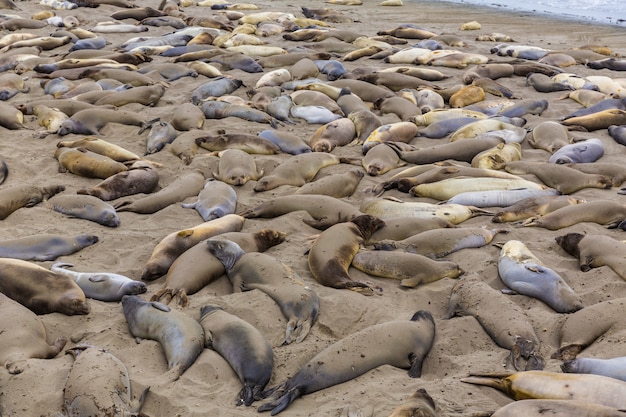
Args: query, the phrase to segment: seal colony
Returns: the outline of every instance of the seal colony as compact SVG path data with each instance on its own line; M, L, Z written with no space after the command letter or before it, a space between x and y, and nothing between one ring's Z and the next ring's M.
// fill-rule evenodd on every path
M406 403L429 410L428 415L490 415L510 401L494 390L462 383L470 373L532 370L560 374L565 360L623 358L624 270L619 256L624 226L624 142L616 126L623 120L623 70L584 64L610 58L618 62L626 53L622 28L554 21L538 16L503 15L463 6L408 2L398 8L353 0L314 4L307 10L283 0L210 7L215 2L90 0L62 10L36 2L21 2L1 16L0 84L2 140L0 175L0 243L12 251L18 238L31 261L10 260L8 293L14 296L23 270L45 277L51 290L28 280L28 290L41 290L23 301L44 314L27 316L15 300L6 310L6 323L16 323L18 314L29 325L0 347L1 414L55 416L92 402L150 416L192 415L249 416L287 406L283 414L296 416L353 414L389 416ZM497 269L499 245L521 241L544 265L559 275L576 294L575 313L558 312L539 299L508 291ZM425 184L442 194L444 180L471 175L486 177L485 171L523 179L528 188L552 186L568 196L534 197L542 202L530 212L507 198L508 207L463 205L420 195ZM476 247L471 238L455 237L462 248L435 260L413 253L377 251L378 240L402 241L432 229L492 230L496 212L516 214L496 226L507 231ZM389 323L404 323L420 309L433 318L436 335L428 352L403 350L411 332L396 332L381 344L362 338ZM251 261L241 264L259 274L229 280L221 261L209 258L206 239L235 239ZM83 193L109 202L120 221L114 227L74 217ZM204 223L197 208L213 206L201 190L207 182L223 181L233 213ZM357 239L345 235L351 256L344 255L333 236L365 213L384 221L384 226ZM319 283L308 262L310 250L316 272L337 261L351 281L375 296ZM196 326L206 305L229 314L244 326L228 326L211 337ZM79 384L87 351L73 359L60 350L93 345L94 361L108 369L90 384ZM49 270L56 261L90 285L56 290L51 281L67 277ZM127 298L148 302L147 315L126 320L119 297L136 292ZM419 257L421 275L375 276L388 263L404 266ZM46 236L64 243L85 235L90 244L52 259L58 249ZM255 350L231 348L227 341L244 331ZM528 74L543 74L563 90L540 92L542 84ZM180 331L140 331L138 327L152 323L169 323ZM284 277L262 275L265 259L286 272ZM332 364L331 373L304 381L312 370ZM107 366L109 354L120 360L120 380ZM582 207L539 220L558 209L558 203ZM575 234L585 237L562 247L556 238ZM420 377L403 369L417 359L422 364ZM109 280L120 288L86 295ZM592 208L600 204L618 216L606 218ZM330 181L351 174L346 190ZM125 393L114 399L105 395L113 385ZM195 345L178 348L175 344L191 335ZM481 30L460 30L469 21L479 22ZM67 294L82 308L57 310L68 305ZM279 278L292 285L272 293ZM579 404L557 405L556 410L573 410ZM529 225L549 227L519 227L529 213ZM233 223L217 231L217 220ZM612 182L581 180L606 176ZM448 233L439 233L432 243L443 241Z

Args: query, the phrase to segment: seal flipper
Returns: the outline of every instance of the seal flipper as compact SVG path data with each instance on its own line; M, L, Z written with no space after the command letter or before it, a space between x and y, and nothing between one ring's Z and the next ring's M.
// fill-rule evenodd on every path
M254 390L254 386L248 382L246 382L235 400L235 405L238 406L242 405L249 406L254 402L255 398Z
M298 398L302 395L301 388L293 388L288 390L277 399L274 401L267 403L261 405L257 410L259 412L271 411L271 415L273 416L285 410L294 400Z

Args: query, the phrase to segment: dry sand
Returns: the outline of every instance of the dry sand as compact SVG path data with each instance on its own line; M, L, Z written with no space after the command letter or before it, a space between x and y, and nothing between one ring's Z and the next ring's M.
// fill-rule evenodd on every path
M466 415L493 411L511 401L502 392L463 384L459 379L474 371L501 371L508 351L497 347L472 316L442 320L455 280L448 279L411 289L402 289L395 280L371 278L352 268L354 278L372 281L384 288L383 296L368 297L319 285L309 272L305 252L318 231L303 224L304 213L297 212L274 219L246 219L243 231L273 228L287 233L287 241L267 251L293 268L321 296L320 317L303 343L279 346L286 322L276 304L262 292L234 293L225 276L192 296L185 312L197 317L201 306L214 302L258 327L274 346L275 366L270 386L284 381L319 351L347 335L376 323L409 318L416 310L427 309L436 320L436 341L425 361L421 378L411 380L405 370L384 365L355 379L298 399L284 412L284 416L337 416L350 405L368 415L385 416L419 388L425 388L433 397L440 415ZM67 316L57 313L41 316L51 340L62 335L72 338L67 347L80 343L94 344L110 351L126 364L136 387L152 386L142 411L149 416L254 416L259 402L248 408L232 405L241 383L220 355L207 348L177 382L159 386L159 378L167 369L160 345L148 339L137 344L130 334L120 304L92 301L89 316ZM329 5L355 20L333 26L370 36L403 23L413 23L437 33L456 33L470 45L463 50L489 55L493 42L475 42L475 35L494 32L506 33L520 43L558 50L599 43L625 55L624 28L558 20L519 12L511 13L447 3L405 2L404 7L380 7L370 0L363 6ZM137 279L156 244L169 233L202 223L197 212L174 204L152 215L120 212L121 226L109 228L87 221L67 217L43 207L22 208L1 222L0 240L42 233L96 233L101 241L73 255L61 258L79 271L112 271ZM495 240L520 239L547 265L562 275L587 305L626 296L626 286L621 278L606 267L580 272L577 260L556 246L554 238L567 232L603 233L623 240L623 231L585 223L554 232L537 228L510 228L510 235L500 235ZM56 416L62 409L64 383L73 361L69 354L47 360L31 359L25 372L14 376L0 371L0 413L4 416ZM16 184L65 184L67 194L100 181L60 172L53 154L60 137L34 138L33 130L2 131L0 154L11 171L3 187ZM547 370L559 370L560 361L548 359L557 347L557 327L564 317L537 300L518 295L511 298L527 312L541 340ZM466 249L448 256L469 274L476 274L496 289L504 287L497 274L498 248L490 245L480 249ZM547 98L551 106L540 116L528 116L527 129L545 120L556 120L582 106L570 100L558 100L564 93L536 93L521 76L499 80L523 98ZM201 169L208 178L217 169L218 159L202 149L188 167L167 148L146 158L159 163L162 188L190 169ZM174 80L156 107L128 104L124 109L168 120L176 106L189 100L191 90L208 80L202 77ZM143 155L147 133L137 134L137 128L111 123L102 130L102 138ZM625 355L624 334L613 330L581 355L606 358ZM294 190L287 186L263 193L254 193L254 180L238 188L238 211ZM117 7L105 5L98 8L57 11L60 16L75 15L88 30L98 21L108 20ZM575 138L600 137L607 150L601 161L622 163L626 151L603 130L590 133L575 132ZM233 118L206 121L205 128L258 133L268 126ZM282 11L301 16L300 6L325 7L329 4L266 0L256 2L261 11ZM367 190L392 176L364 177L355 194L345 200L355 205L372 196ZM17 95L8 103L21 103L44 95L36 72L27 72L30 93ZM625 200L614 190L585 189L574 194L579 198ZM291 155L254 156L267 173ZM279 127L308 139L318 126L301 123ZM594 71L578 64L566 70L582 75L607 75L618 79L621 74L607 70ZM4 10L27 17L44 8L35 1L21 1L19 11ZM435 84L445 88L459 83L462 69L437 68L453 77ZM525 141L522 146L525 159L546 161L548 153L533 149ZM261 75L235 70L227 72L252 87ZM360 146L347 146L333 151L340 156L361 157ZM384 67L384 63L363 58L345 65L350 69L363 66ZM183 10L186 15L210 15L211 9L192 5ZM459 31L460 25L474 19L483 25L480 31ZM323 169L318 176L350 170L353 166L342 164ZM460 227L491 225L488 216L465 221ZM135 34L107 35L110 49ZM164 285L164 277L148 283L147 299ZM45 52L41 56L63 56L69 45ZM274 44L294 46L277 35L266 40ZM34 116L26 116L27 127L40 129ZM171 28L150 28L148 35L168 33ZM395 190L386 194L408 200L412 197ZM146 0L137 0L137 6L158 5ZM382 117L385 122L399 121L393 114ZM46 35L55 29L48 27L35 32ZM233 93L245 98L244 87ZM419 139L416 144L431 144L431 140ZM71 135L63 139L77 139L82 136ZM154 62L166 60L155 55Z

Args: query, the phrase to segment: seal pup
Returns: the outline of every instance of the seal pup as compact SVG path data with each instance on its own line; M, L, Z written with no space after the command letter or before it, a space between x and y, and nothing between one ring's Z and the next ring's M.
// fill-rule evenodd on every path
M360 210L352 205L338 198L322 195L295 195L279 196L263 202L253 208L244 210L238 214L246 218L271 218L281 216L288 213L301 210L305 210L313 219L303 219L304 223L312 227L320 229L325 229L337 223L349 221L362 214Z
M193 208L198 212L205 222L234 213L237 202L237 194L231 186L214 178L209 178L205 183L204 187L199 193L195 202L191 203L182 203L182 208Z
M255 161L253 157L245 151L238 149L227 149L218 153L220 159L218 167L218 173L212 172L214 178L227 184L238 186L243 185L250 180L257 180L262 177L264 173L264 169L258 169Z
M439 280L445 278L450 278L454 279L463 274L463 270L454 262L440 261L433 260L427 257L418 254L395 251L375 251L361 250L354 257L352 261L351 266L370 275L398 280L403 287L414 287Z
M98 242L98 237L94 235L84 234L69 237L64 235L56 234L38 234L19 238L4 240L0 241L0 257L25 260L46 261L53 260L60 256L70 255L84 248L92 245Z
M206 305L200 309L200 324L204 330L206 347L216 351L227 361L242 383L243 387L236 397L235 405L241 405L250 406L254 400L262 399L260 394L270 380L273 369L274 357L270 343L254 326L233 314L228 313L218 306Z
M203 174L198 170L193 170L179 177L165 187L153 194L135 200L123 199L118 201L113 205L118 212L123 212L127 211L142 214L152 214L167 207L172 204L183 201L186 198L198 195L204 186L205 179Z
M92 221L105 226L112 227L116 227L120 225L120 220L113 206L109 203L105 202L94 196L77 194L72 195L68 194L58 194L45 201L44 206L67 216Z
M233 286L235 292L258 289L264 292L277 303L288 321L284 340L282 344L299 343L307 336L317 319L319 311L319 299L317 293L310 287L305 285L299 275L280 260L267 254L256 252L247 253L237 244L229 240L208 239L206 243L209 252L223 263L227 275Z
M563 313L571 313L583 308L583 304L580 298L558 273L547 267L529 250L525 244L517 240L509 240L502 246L498 261L498 271L501 279L511 291L541 300L556 312Z
M625 224L623 221L626 219L626 205L617 201L600 199L600 200L587 201L580 204L570 205L560 208L550 213L540 217L531 217L524 222L522 226L533 227L542 227L549 230L556 230L570 226L582 222L591 222L603 225L608 228L618 228L623 229Z
M73 266L73 264L61 262L56 262L51 266L50 270L63 274L72 278L84 292L86 297L103 301L120 301L124 295L135 295L147 292L145 283L131 279L123 275L107 272L77 272L66 269Z
M74 361L66 380L63 394L64 409L68 416L81 415L134 415L139 412L151 387L146 387L138 398L133 399L132 386L127 367L113 354L103 349L87 345L79 345L67 350L65 354L70 354L74 357Z
M0 292L0 313L3 318L0 329L3 336L0 340L0 363L11 374L22 373L26 366L26 360L30 358L50 359L56 357L66 344L67 337L59 337L51 345L47 341L47 334L45 326L35 313L18 302Z
M169 234L160 241L154 248L150 257L142 271L141 280L148 281L154 280L165 274L178 256L201 241L222 233L234 231L240 231L243 226L244 221L244 217L234 214L228 214L228 215L203 223L194 227L177 231Z
M473 316L493 341L499 346L510 351L508 359L511 365L518 371L522 370L543 369L544 365L544 360L539 353L540 341L529 319L522 309L508 297L501 292L493 288L474 274L460 279L453 288L449 299L445 319L450 319L456 316Z
M361 244L368 240L372 233L384 226L384 221L371 215L361 215L348 222L339 223L330 227L320 234L314 242L309 251L308 258L309 269L314 277L320 284L337 289L349 289L365 295L374 295L380 289L370 284L353 280L349 275L348 269Z
M168 365L168 374L176 381L182 373L192 365L200 354L204 346L204 330L197 320L181 311L173 310L169 307L161 303L144 301L138 295L125 295L122 299L122 308L127 321L130 334L138 340L143 339L156 340L161 346Z
M597 268L603 266L608 266L618 275L626 281L626 261L623 256L626 244L609 236L597 234L592 234L568 233L568 234L556 237L555 239L558 245L562 247L567 253L578 258L581 271L586 272L593 268Z
M579 353L594 343L600 337L604 335L608 338L607 334L614 328L621 329L623 315L626 310L626 299L621 298L595 303L565 317L565 319L558 330L558 349L552 356L553 359L557 359L565 361L576 358Z
M90 308L83 292L77 284L69 277L49 270L34 263L16 259L5 258L0 260L0 292L23 305L38 315L56 312L68 315L89 314Z
M279 385L264 391L263 396L271 399L258 407L259 412L271 411L272 416L284 411L295 400L301 396L327 388L353 379L379 366L386 364L409 370L408 375L412 378L421 377L422 363L432 347L435 335L435 323L429 311L421 310L415 313L410 320L401 320L385 322L362 329L334 343L321 351L308 362L293 376Z
M624 409L626 402L624 395L626 388L626 382L604 376L588 374L571 374L541 370L532 370L513 373L503 378L496 376L486 376L474 375L460 380L462 382L493 387L505 393L515 400L528 399L549 399L580 400L607 406L617 409Z
M148 194L154 192L158 186L159 178L158 171L148 165L140 163L141 164L134 164L126 171L120 172L109 177L92 187L78 189L76 194L84 194L96 197L104 201L108 201L115 200L122 197L138 194Z
M44 186L37 186L20 184L5 186L0 192L0 220L4 220L13 212L23 207L32 207L41 202L65 190L65 186L60 185Z

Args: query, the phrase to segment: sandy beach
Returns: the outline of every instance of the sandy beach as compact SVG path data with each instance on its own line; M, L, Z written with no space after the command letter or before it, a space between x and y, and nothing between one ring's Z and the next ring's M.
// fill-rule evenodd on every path
M501 392L460 382L471 372L501 372L509 352L495 344L472 315L444 320L450 294L457 280L447 278L413 288L402 288L396 280L373 277L351 267L351 278L370 282L382 288L382 296L364 296L353 291L328 288L318 283L310 272L305 254L320 231L303 223L309 214L298 211L274 218L245 220L242 231L251 232L268 228L286 233L286 241L265 251L293 269L320 296L319 318L303 342L281 345L287 321L274 301L262 291L236 292L225 275L191 296L184 312L198 319L202 305L216 304L254 325L272 343L275 367L268 388L283 382L323 349L350 334L373 325L394 320L408 320L417 310L429 310L436 322L436 339L424 362L421 378L410 378L405 369L384 365L349 381L296 399L282 416L346 416L348 408L365 416L387 416L421 387L433 397L439 416L465 416L490 413L513 401ZM65 349L83 343L98 346L114 354L127 366L135 392L151 387L141 412L150 417L255 416L261 400L248 407L233 405L242 384L228 364L218 353L206 348L192 365L175 383L162 381L168 365L157 341L136 341L131 335L120 303L90 300L90 314L70 316L54 313L40 316L51 341L64 335L70 339ZM625 28L587 23L438 2L406 1L401 7L382 7L373 1L357 6L277 0L255 1L260 10L243 10L245 14L273 11L302 16L301 5L312 8L333 7L349 21L329 24L332 28L355 32L370 37L408 22L438 34L449 33L462 37L467 46L454 48L485 55L495 62L509 62L512 58L495 56L489 52L499 42L475 40L478 35L501 33L512 37L515 43L562 51L593 44L610 48L619 56L626 55ZM110 228L90 221L67 217L42 205L19 209L0 222L0 241L50 232L71 236L87 232L98 236L99 243L59 259L81 272L110 271L138 280L156 245L168 234L198 225L204 221L195 210L184 208L177 202L153 214L119 212L120 226ZM586 306L626 296L626 286L622 278L606 266L582 273L575 258L556 245L555 237L572 232L607 235L623 241L625 232L593 223L583 223L553 231L537 227L519 227L504 223L508 233L495 236L494 243L521 240L547 266L562 276ZM1 128L0 156L7 164L10 173L0 189L16 184L65 185L64 195L97 184L102 180L61 172L54 154L59 140L78 140L86 135L36 137L41 128L35 115L24 116L25 129L12 130ZM0 416L56 417L63 411L63 387L74 360L63 352L53 359L29 359L25 371L13 376L3 369L0 373ZM549 358L558 348L559 327L567 315L557 313L541 301L521 294L509 298L519 305L530 320L540 340L546 370L559 372L561 361ZM527 131L547 120L556 121L583 107L561 91L541 93L526 84L526 77L514 76L497 80L521 99L547 99L550 105L541 115L525 114ZM200 147L189 166L172 153L170 145L144 158L157 164L161 189L192 170L200 170L207 179L218 171L219 157ZM177 107L190 101L191 92L210 79L202 75L170 81L163 96L154 107L133 103L119 107L145 118L169 121ZM464 249L445 257L465 270L463 277L477 277L497 290L506 287L498 276L497 263L500 249L492 244L476 249ZM103 127L98 137L144 156L148 132L138 133L138 127L112 123ZM609 358L626 355L624 325L609 330L579 356ZM278 196L292 194L297 188L285 185L269 191L254 192L255 180L233 187L237 194L237 214ZM122 8L105 4L98 7L54 11L60 17L75 16L87 31ZM569 132L572 139L599 138L606 149L600 162L623 163L626 149L610 137L606 128L590 132ZM205 120L203 130L257 134L270 126L231 117ZM342 199L356 207L374 196L371 190L410 164L378 176L364 176L353 195ZM6 102L15 106L45 97L41 75L31 69L22 74L30 91L15 96ZM103 34L110 52L133 36L160 36L174 31L171 27L150 26L148 32ZM571 195L588 201L602 199L626 202L618 187L608 189L585 188ZM277 34L262 39L271 45L286 48L301 46L321 51L336 47L339 42L289 42ZM235 69L222 69L224 74L243 81L243 85L231 94L247 100L246 90L254 86L263 73L250 73ZM293 133L307 141L320 126L299 119L295 125L280 124L277 129ZM272 155L253 155L258 166L268 174L293 155L281 153ZM465 69L423 66L440 71L449 77L432 83L443 89L459 85ZM17 2L18 10L2 10L25 18L50 8L31 0ZM603 75L616 79L622 78L620 71L596 70L577 64L563 69L581 76ZM365 57L343 63L348 71L363 68L383 69L393 65ZM531 147L526 139L521 143L523 160L546 161L550 153ZM341 157L362 159L361 145L352 144L335 148L332 153ZM179 8L185 16L208 16L222 12L195 5ZM352 170L356 166L343 163L322 168L315 179ZM458 227L495 227L488 215L463 221ZM383 195L407 201L438 202L390 189ZM165 276L146 283L149 290L140 297L147 300L165 285ZM41 51L40 56L61 60L72 45ZM448 140L416 137L410 144L429 147ZM39 29L21 29L44 37L58 29L50 25ZM462 24L472 21L480 22L480 30L460 30ZM378 115L383 123L400 122L398 115ZM171 62L171 58L151 54L151 64ZM136 6L159 6L155 2L136 0ZM37 262L47 268L55 262ZM486 100L498 98L488 94Z

